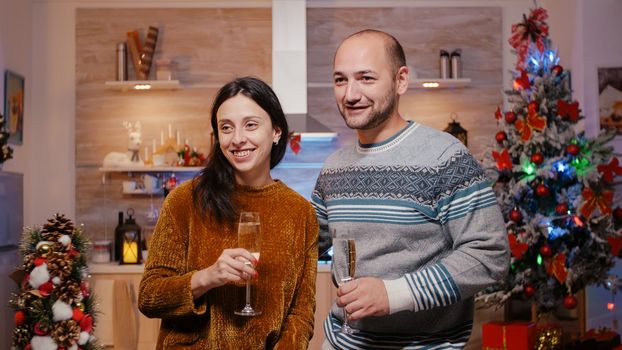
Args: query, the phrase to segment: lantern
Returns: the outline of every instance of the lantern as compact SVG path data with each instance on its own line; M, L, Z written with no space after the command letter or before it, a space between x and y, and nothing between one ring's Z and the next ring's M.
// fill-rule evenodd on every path
M451 117L451 121L448 125L443 131L447 132L458 139L460 141L466 146L467 146L467 130L461 127L460 123L456 121L457 117L456 113L452 113Z
M142 260L141 227L136 223L133 217L134 211L131 207L127 212L128 216L129 216L125 221L118 229L117 233L120 237L120 253L119 260L120 264L141 264Z

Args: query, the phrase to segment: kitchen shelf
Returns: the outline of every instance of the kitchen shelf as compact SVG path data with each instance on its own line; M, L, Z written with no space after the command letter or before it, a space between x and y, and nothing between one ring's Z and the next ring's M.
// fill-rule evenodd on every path
M108 89L120 91L129 91L133 90L137 91L154 90L176 90L181 88L180 80L135 80L133 81L106 81L105 85Z
M431 90L435 89L456 88L463 88L469 86L471 83L471 78L449 79L431 78L433 79L409 79L409 89L426 89ZM307 83L307 88L332 88L334 83L323 82L311 82ZM426 84L432 84L432 86L424 86L424 82Z
M133 167L100 167L99 171L103 173L102 176L102 184L106 184L106 174L112 172L127 172L130 176L134 173L197 173L201 171L205 167L164 167L142 166L135 166ZM139 194L137 193L125 193L128 194Z

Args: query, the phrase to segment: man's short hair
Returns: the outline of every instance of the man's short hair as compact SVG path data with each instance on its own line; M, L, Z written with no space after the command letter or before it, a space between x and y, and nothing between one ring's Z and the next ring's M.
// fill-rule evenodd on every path
M385 47L386 53L391 61L393 68L394 73L398 73L397 72L401 66L406 66L406 59L403 47L395 37L385 32L379 30L371 29L366 29L355 33L344 39L344 41L350 38L357 36L370 34L371 35L377 35L383 38L385 43Z

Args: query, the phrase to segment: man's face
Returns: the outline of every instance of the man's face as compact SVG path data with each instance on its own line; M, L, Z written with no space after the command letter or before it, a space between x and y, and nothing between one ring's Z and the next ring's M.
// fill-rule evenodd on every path
M397 101L395 73L394 72L382 39L372 35L361 35L348 39L341 44L335 56L333 76L334 92L338 108L348 127L354 129L368 130L376 128L389 118L392 114L397 112Z

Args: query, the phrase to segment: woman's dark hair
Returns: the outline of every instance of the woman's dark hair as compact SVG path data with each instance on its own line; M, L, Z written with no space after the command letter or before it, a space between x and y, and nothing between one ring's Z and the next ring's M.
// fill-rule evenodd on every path
M228 161L220 148L218 135L217 112L223 103L236 95L241 94L251 99L261 107L270 117L273 128L281 129L281 138L277 145L273 145L270 156L270 169L274 168L282 159L286 150L289 130L284 113L276 95L266 83L259 79L252 77L242 77L225 84L218 92L213 103L211 114L211 124L215 141L210 153L206 167L197 176L195 185L193 189L193 201L201 214L205 217L211 214L221 223L234 223L237 215L237 208L231 197L235 186L234 169Z

